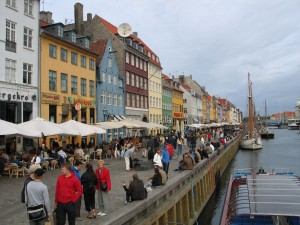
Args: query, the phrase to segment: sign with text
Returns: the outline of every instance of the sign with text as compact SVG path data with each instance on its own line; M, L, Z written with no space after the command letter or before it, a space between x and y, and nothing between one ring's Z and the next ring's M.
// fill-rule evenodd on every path
M81 104L82 107L91 107L89 108L95 107L96 103L96 100L89 100L76 98L69 96L68 99L70 104L72 105L76 105L77 103Z
M173 113L173 117L178 118L182 118L183 117L183 113L179 113L175 112Z
M60 102L60 95L46 93L42 93L41 97L41 101L42 103L46 103L59 104Z

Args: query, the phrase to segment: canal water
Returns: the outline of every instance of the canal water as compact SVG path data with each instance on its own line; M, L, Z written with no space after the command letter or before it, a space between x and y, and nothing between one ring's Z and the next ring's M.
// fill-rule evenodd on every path
M222 177L220 186L213 195L203 212L200 216L196 224L203 225L219 225L222 213L227 187L231 172L235 169L242 168L258 168L261 166L267 171L273 168L285 168L290 169L300 174L300 134L299 130L278 129L274 129L275 137L274 139L267 140L263 140L263 149L255 151L239 150L237 154L225 172Z

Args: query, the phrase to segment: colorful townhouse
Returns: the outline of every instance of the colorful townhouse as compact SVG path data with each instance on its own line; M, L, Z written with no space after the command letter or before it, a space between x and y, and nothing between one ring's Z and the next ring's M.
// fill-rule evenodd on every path
M112 120L114 119L119 120L123 120L125 115L124 96L124 81L123 76L120 75L116 62L114 54L114 50L110 39L105 39L107 40L102 40L91 43L91 50L98 55L96 63L97 67L96 74L96 106L97 122L102 122ZM103 140L108 141L113 139L117 139L124 136L123 129L108 129L106 134L98 135L98 143L102 143Z
M92 124L96 123L96 54L89 50L90 41L88 37L82 36L77 36L76 32L72 30L68 31L64 31L64 25L61 23L50 24L52 19L41 23L40 44L41 54L40 52L41 72L40 85L41 117L55 123L61 123L72 119L83 123ZM76 136L75 138L60 136L58 138L59 143L88 143L93 136L85 137ZM49 146L49 138L46 145Z
M168 127L168 130L164 130L164 132L166 132L170 133L172 131L173 125L173 113L172 94L172 87L170 78L167 76L168 75L162 74L162 124L167 127Z
M173 80L172 79L171 85L172 83L172 95L173 113L173 130L177 131L177 132L181 130L182 125L184 122L183 102L183 92L179 87L180 84L177 82Z

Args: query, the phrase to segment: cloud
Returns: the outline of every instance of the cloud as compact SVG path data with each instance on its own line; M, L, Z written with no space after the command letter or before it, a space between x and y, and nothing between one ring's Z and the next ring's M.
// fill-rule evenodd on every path
M299 82L300 66L300 2L296 0L285 1L281 0L245 0L241 1L235 0L191 0L187 1L177 0L120 0L102 1L96 4L91 0L81 0L85 13L89 12L99 15L117 26L124 22L128 22L139 35L160 58L165 73L178 75L183 72L187 75L192 74L194 79L206 88L211 95L216 95L227 98L241 110L245 111L247 91L247 75L249 71L253 82L253 91L257 104L261 104L266 98L268 102L268 112L273 113L285 110L294 111L295 103L300 97L300 86ZM78 0L68 1L68 8L65 1L54 0L52 4L48 6L56 21L63 22L65 18L74 18L73 6Z

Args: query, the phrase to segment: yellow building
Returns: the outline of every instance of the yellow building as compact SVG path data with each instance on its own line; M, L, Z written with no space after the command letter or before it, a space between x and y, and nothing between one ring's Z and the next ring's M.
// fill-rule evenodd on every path
M183 90L182 92L179 88L179 83L175 81L173 81L172 84L172 95L173 113L173 129L177 131L180 131L181 125L184 120L183 103Z
M146 54L147 54L149 58L148 67L148 82L149 98L148 96L149 102L149 121L155 123L159 124L162 123L162 68L160 64L159 58L146 46L145 45ZM151 135L155 135L159 133L161 133L160 129L152 129L151 131Z
M95 65L96 59L96 55L89 50L89 39L86 37L77 37L75 31L64 31L64 25L60 23L43 26L41 30L40 43L40 61L41 65L40 72L41 76L40 83L40 113L41 117L50 121L57 123L65 122L72 119L83 123L92 124L96 121L96 69ZM63 143L77 143L81 144L83 140L87 144L91 137L84 137L76 136L73 140L69 137L60 136L56 137L60 145ZM49 147L50 139L55 137L51 137L47 139L46 145ZM75 110L75 104L77 109L82 108L79 110Z

